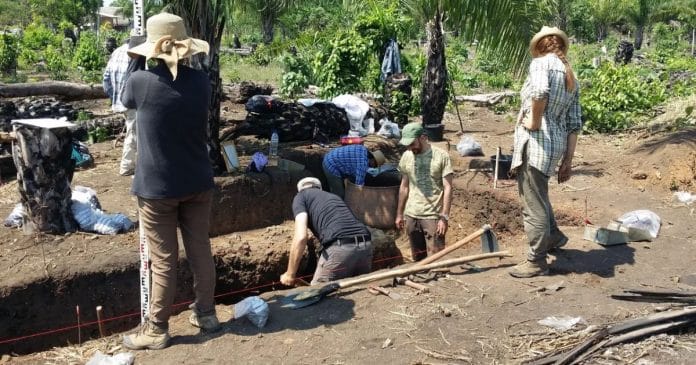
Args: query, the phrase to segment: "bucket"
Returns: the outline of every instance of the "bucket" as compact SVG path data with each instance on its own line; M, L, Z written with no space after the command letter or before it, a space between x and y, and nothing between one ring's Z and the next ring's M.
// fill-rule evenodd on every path
M347 205L361 222L370 227L381 229L390 229L394 228L397 208L400 180L400 174L381 173L369 185L367 180L366 185L361 188L349 181L346 181L345 192L345 201ZM384 186L368 186L377 183Z
M509 174L511 168L512 160L512 155L502 155L501 153L498 169L497 179L510 179ZM491 166L495 172L496 155L494 155L490 157Z
M430 141L437 142L443 141L444 124L427 124L429 125L424 125L425 130L429 137Z

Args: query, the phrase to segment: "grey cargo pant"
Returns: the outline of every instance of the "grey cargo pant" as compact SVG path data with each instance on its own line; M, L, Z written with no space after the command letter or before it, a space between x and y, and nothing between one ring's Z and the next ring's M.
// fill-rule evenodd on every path
M322 250L311 284L314 285L318 283L328 282L348 277L357 276L371 272L373 252L373 246L371 240L361 242L347 243L335 242L328 247Z
M518 167L517 172L518 191L523 207L523 219L525 232L527 236L529 247L527 260L534 262L545 261L549 250L568 238L558 229L548 194L549 177L545 175L537 169L528 165L528 158L525 147L522 165Z

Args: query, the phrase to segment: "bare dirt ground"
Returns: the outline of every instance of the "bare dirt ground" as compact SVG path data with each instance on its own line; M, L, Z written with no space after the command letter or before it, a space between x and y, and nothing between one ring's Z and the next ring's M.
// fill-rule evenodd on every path
M551 183L551 198L563 229L571 239L566 249L551 258L552 276L529 279L514 279L507 274L507 268L522 260L526 251L516 186L512 180L502 181L495 192L489 175L467 171L469 159L458 156L454 147L458 141L459 121L449 113L446 118L446 136L452 144L450 151L456 169L456 189L448 243L452 243L489 222L498 235L502 249L509 250L514 257L477 262L474 266L457 267L438 276L426 275L417 279L429 287L430 292L422 295L404 286L391 289L403 297L398 300L369 294L362 286L343 290L313 306L298 310L282 309L276 301L285 291L263 292L272 307L267 327L258 329L245 319L225 322L223 331L212 335L200 334L188 324L186 310L171 320L172 346L164 350L136 352L136 363L149 364L377 364L437 364L452 363L497 364L515 363L578 341L577 333L583 326L562 334L536 323L547 316L581 316L588 326L612 323L653 312L658 305L613 300L608 296L627 288L690 288L678 282L679 277L693 272L695 233L693 208L673 201L671 187L696 191L696 131L688 130L645 137L641 134L580 136L574 164L574 177L566 184ZM131 265L137 252L135 233L107 237L78 233L67 236L26 236L17 230L0 230L0 290L48 280L57 280L90 271L121 270L124 265ZM688 331L655 337L631 344L617 346L588 361L593 364L695 364L696 336ZM120 151L107 142L93 146L97 167L76 173L75 183L95 188L104 209L124 213L135 219L135 201L128 193L130 179L116 174ZM657 240L607 247L583 240L583 217L600 226L634 209L650 209L662 217L662 227ZM482 108L468 107L463 113L465 131L481 143L487 156L494 154L496 145L510 153L513 126L508 119ZM273 229L275 233L263 229L247 232L213 238L215 250L233 249L241 255L282 255L269 246L271 242L287 244L291 233L289 222ZM103 339L18 357L2 357L12 363L83 363L97 350L119 352L118 333ZM13 181L0 187L0 215L6 216L18 198ZM480 253L479 244L472 244L454 255ZM220 319L227 320L232 316L228 305L218 306ZM396 242L408 261L407 241L399 235ZM26 304L40 310L40 298L30 298ZM559 291L538 290L556 283L563 287ZM17 310L0 303L2 314L11 314ZM37 324L37 330L57 327L50 324Z

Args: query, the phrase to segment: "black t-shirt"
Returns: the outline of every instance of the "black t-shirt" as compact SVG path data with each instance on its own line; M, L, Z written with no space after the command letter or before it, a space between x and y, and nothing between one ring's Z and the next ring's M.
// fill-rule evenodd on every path
M339 238L348 238L360 235L370 235L369 231L365 225L358 221L352 211L348 208L343 200L336 195L317 188L310 188L300 191L295 197L292 205L294 217L305 211L308 215L308 223L310 229L316 237L318 237L322 245L330 243Z
M165 66L161 65L146 71L137 71L131 74L127 81L121 101L128 109L136 109L137 152L136 169L131 192L140 197L152 199L176 198L206 191L214 187L213 173L207 150L207 120L211 89L207 74L179 64L177 79L173 82L171 73Z

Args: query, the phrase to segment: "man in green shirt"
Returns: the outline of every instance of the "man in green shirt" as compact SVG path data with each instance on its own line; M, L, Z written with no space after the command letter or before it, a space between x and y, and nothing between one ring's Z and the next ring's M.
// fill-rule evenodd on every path
M445 247L445 235L447 231L452 197L452 189L453 171L448 153L436 147L431 146L427 135L421 123L410 123L403 128L400 144L407 146L407 151L403 154L399 164L399 169L402 175L397 212L395 223L398 229L405 229L408 236L414 261L418 261L441 250Z

